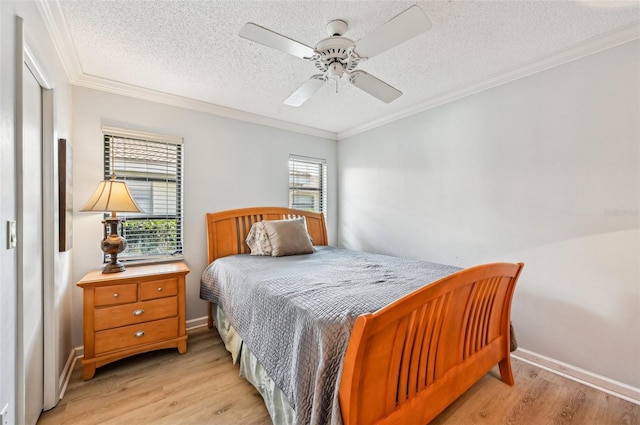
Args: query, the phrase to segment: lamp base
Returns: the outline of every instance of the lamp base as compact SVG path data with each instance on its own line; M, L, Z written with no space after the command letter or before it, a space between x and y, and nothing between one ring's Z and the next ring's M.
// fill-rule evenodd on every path
M116 263L109 263L105 265L102 271L103 274L121 272L126 270L124 264L119 261L114 262Z
M126 247L126 240L117 234L118 224L122 221L118 218L113 217L105 219L103 223L109 228L109 235L102 240L101 247L104 253L110 255L110 262L104 266L102 274L121 272L126 270L124 264L117 259L117 254L123 251Z

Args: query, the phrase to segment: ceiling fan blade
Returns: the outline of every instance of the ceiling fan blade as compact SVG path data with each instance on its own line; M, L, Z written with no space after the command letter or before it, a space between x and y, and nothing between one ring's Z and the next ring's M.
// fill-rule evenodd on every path
M239 34L241 37L290 54L303 59L312 57L315 53L314 49L308 46L253 23L247 23L241 30Z
M423 11L418 7L414 5L385 23L355 43L355 51L361 58L371 58L420 34L427 31L431 28L431 22Z
M386 103L389 103L401 96L402 92L373 76L363 71L358 70L351 73L349 80L350 83L362 90Z
M326 80L322 74L318 74L313 76L301 86L287 98L284 102L285 105L293 106L297 107L300 106L310 98L319 88L323 86Z

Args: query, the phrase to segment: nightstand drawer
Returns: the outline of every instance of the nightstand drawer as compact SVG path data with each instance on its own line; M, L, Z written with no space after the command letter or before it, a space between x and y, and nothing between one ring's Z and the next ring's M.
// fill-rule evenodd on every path
M176 316L178 315L178 301L176 297L168 297L155 300L140 302L119 306L99 308L94 311L94 328L96 331L150 321Z
M169 279L157 280L140 283L140 297L141 301L177 295L178 289L178 283L176 278Z
M133 283L131 284L95 287L94 292L94 305L97 306L114 305L133 302L137 301L137 285Z
M178 336L178 317L166 319L108 330L96 332L95 337L95 354L99 355L107 352L119 350L168 339L175 338Z

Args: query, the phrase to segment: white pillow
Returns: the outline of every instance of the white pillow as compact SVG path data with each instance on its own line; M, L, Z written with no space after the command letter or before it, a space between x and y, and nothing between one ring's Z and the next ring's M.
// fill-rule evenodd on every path
M263 222L255 222L252 226L246 240L247 245L251 248L251 255L259 255L272 256L272 247L268 236L265 229Z

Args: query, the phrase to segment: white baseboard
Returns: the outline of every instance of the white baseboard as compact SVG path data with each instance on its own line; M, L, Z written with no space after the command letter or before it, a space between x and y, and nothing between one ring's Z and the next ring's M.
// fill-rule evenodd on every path
M636 404L640 405L640 389L577 367L519 347L511 356L515 358L588 386ZM60 399L64 398L63 397L72 374L76 361L83 357L84 349L83 345L74 348L70 353L60 378ZM190 330L208 325L208 321L207 315L199 318L188 320L186 324L188 330Z
M518 348L511 356L515 358L542 368L551 372L620 398L636 404L640 405L640 389L577 367L524 349Z
M84 346L79 346L74 348L74 352L76 357L79 358L83 358L84 356Z
M76 362L79 357L77 354L78 347L71 350L64 367L59 379L59 386L58 390L59 394L60 401L64 396L74 368Z
M186 325L187 331L190 330L200 327L209 325L208 324L208 317L206 316L202 316L204 317L201 317L189 320L186 321Z

